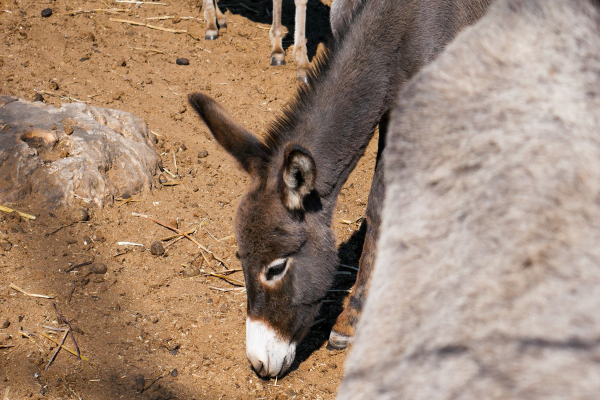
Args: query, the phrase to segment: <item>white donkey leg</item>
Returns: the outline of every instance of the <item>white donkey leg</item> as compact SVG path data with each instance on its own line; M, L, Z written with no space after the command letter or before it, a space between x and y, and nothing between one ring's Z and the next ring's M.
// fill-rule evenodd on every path
M282 0L273 0L273 13L272 26L269 33L270 38L272 46L271 61L271 66L278 66L285 65L285 53L282 47L282 37L281 16Z
M204 19L206 27L205 34L205 40L213 40L217 39L219 35L218 32L218 28L216 24L215 8L214 4L214 0L203 0L204 12Z
M221 32L226 32L227 25L225 16L221 11L216 0L215 0L215 4L216 14L219 30L221 30Z
M297 74L298 80L308 83L307 75L310 65L307 55L307 51L305 35L306 9L307 0L295 0L296 11L295 26L294 51L293 54L298 67Z

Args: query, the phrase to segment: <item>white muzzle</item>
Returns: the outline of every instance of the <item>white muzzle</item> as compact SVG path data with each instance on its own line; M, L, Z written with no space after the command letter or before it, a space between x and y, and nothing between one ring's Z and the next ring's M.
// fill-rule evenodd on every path
M257 321L247 318L246 323L246 345L247 357L258 374L262 377L272 377L279 376L285 372L293 362L295 356L296 344L282 340L276 332L262 321Z

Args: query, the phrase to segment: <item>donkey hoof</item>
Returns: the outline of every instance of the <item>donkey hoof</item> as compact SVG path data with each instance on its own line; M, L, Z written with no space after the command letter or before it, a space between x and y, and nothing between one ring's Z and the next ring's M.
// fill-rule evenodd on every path
M278 60L276 57L271 57L271 66L281 66L286 65L286 63L285 59Z
M206 32L205 36L205 40L216 40L219 36L218 32Z
M327 345L327 349L332 350L338 350L345 349L350 344L351 344L354 338L353 336L348 336L331 330L329 340Z

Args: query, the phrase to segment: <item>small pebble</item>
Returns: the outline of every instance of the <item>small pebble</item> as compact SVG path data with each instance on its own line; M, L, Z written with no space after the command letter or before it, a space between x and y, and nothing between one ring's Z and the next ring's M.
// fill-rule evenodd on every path
M4 251L10 251L12 247L12 243L7 240L2 240L4 241L0 241L0 249L2 249Z
M168 180L164 174L160 174L159 177L159 182L162 184L166 183Z
M185 268L183 271L183 276L186 277L191 277L199 275L201 271L200 270L198 267L194 266L192 266Z
M49 88L53 90L58 90L59 88L59 86L57 82L53 81L49 83Z
M157 241L154 241L151 245L150 251L151 249L151 254L156 256L160 256L164 254L165 250L161 242Z
M131 198L131 195L127 193L123 193L125 194L122 194L121 198L125 200Z
M50 17L53 13L51 8L47 8L41 11L41 16L44 18Z
M143 375L138 375L135 379L134 388L137 392L141 392L144 390L145 386L145 380Z
M157 316L151 316L150 319L150 321L154 324L158 323L159 319Z
M9 327L10 325L10 321L7 319L5 319L0 325L0 329L5 329Z
M90 272L88 273L100 275L107 273L107 267L105 264L101 263L93 263L86 269Z
M186 58L179 58L176 60L176 64L179 65L189 65L189 60Z
M34 98L33 102L45 102L45 100L42 95L43 94L38 93Z
M207 151L205 150L199 152L197 157L200 158L205 158L209 155Z
M178 376L178 372L177 369L173 369L175 370L172 370L171 374L169 374L173 377L177 377Z
M187 147L183 142L180 147L179 146L180 151L184 151L187 150Z

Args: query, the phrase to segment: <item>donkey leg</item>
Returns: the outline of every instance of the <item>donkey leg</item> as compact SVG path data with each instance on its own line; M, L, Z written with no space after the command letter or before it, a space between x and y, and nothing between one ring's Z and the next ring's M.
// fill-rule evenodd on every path
M353 340L356 324L360 316L369 287L371 272L375 263L378 237L381 223L381 213L385 196L384 167L383 150L385 146L385 140L387 131L388 115L386 114L379 123L379 136L378 153L374 176L368 200L368 204L366 212L367 226L366 236L359 264L359 269L357 279L342 312L338 317L329 337L329 347L336 349L346 348Z
M307 51L305 35L306 9L307 0L295 0L296 11L295 24L294 53L293 54L296 62L298 66L297 75L299 81L306 83L308 83L307 75L310 65L307 55Z
M272 26L269 33L270 38L272 46L271 61L271 66L280 66L286 64L285 59L285 53L282 47L282 37L281 16L282 0L273 0L273 13Z
M215 5L216 15L219 31L220 29L222 33L226 32L227 26L226 22L226 18L224 14L221 11L216 0L215 1Z
M214 0L203 0L204 8L204 20L206 25L205 36L205 40L216 40L219 36L218 32L218 28L216 24L215 8L214 4Z

